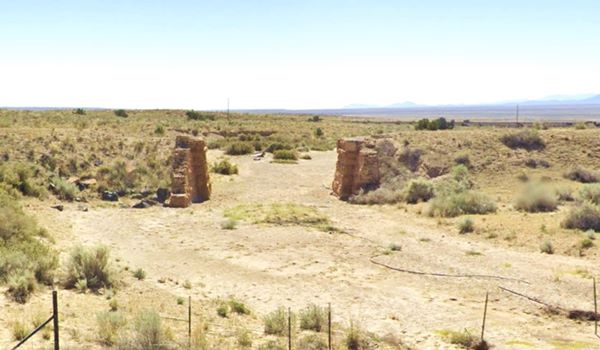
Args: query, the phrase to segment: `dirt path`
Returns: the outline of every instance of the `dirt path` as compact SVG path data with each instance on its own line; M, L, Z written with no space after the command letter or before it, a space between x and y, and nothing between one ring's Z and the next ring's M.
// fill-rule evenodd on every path
M499 290L497 286L504 286L566 307L592 310L591 280L581 276L583 271L598 273L597 262L578 258L515 251L469 240L469 235L458 235L430 219L415 216L395 207L375 207L355 206L339 201L330 195L328 187L332 178L335 162L335 152L316 152L311 161L302 161L297 165L273 164L266 160L255 162L248 158L236 158L241 175L233 178L220 177L215 180L213 200L183 210L160 208L142 210L107 208L92 209L85 213L70 209L60 213L44 209L41 220L50 225L58 217L68 221L70 242L109 244L122 262L132 268L143 267L160 288L182 288L156 281L162 278L192 282L194 298L239 297L260 312L268 312L279 306L302 307L309 303L325 304L331 301L337 321L346 322L352 319L381 336L391 333L419 349L445 348L450 347L436 334L441 330L478 329L480 322L485 292L490 291L487 338L498 349L512 348L569 349L600 348L600 341L593 336L593 324L586 322L579 323L556 316L548 317L536 305ZM326 233L307 228L241 224L234 230L221 230L222 211L239 203L280 201L312 205L328 215L337 227L352 234ZM483 278L453 278L411 274L393 271L371 263L369 259L391 243L401 244L401 251L377 257L377 261L400 268L428 272L503 276L528 282Z

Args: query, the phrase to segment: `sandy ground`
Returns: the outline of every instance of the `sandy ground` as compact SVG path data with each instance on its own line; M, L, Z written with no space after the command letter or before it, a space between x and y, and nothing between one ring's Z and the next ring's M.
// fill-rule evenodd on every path
M490 293L486 339L498 349L600 349L600 340L594 335L594 323L573 321L560 316L547 315L538 305L500 290L501 286L569 308L593 310L592 281L581 270L595 275L599 268L596 259L542 254L503 248L462 235L432 219L405 212L402 208L387 206L356 206L339 201L329 193L336 160L334 152L313 152L311 161L302 160L296 165L270 163L268 159L253 162L250 157L234 157L240 168L240 175L232 177L215 176L212 200L186 209L152 208L143 210L93 207L87 212L78 211L73 203L62 213L39 205L31 208L64 249L76 243L109 245L122 264L134 269L142 266L148 273L148 283L168 293L181 292L181 287L170 283L158 283L163 278L181 282L188 280L193 284L192 297L197 300L236 296L262 314L281 306L300 308L310 303L332 304L335 321L346 323L353 320L380 336L392 333L416 349L437 349L452 348L439 335L440 331L470 329L479 333L486 291ZM305 227L241 224L234 230L221 230L224 209L243 203L291 202L314 206L331 218L335 226L351 234L322 232ZM512 279L445 277L412 274L386 269L369 261L391 243L401 244L401 251L375 257L376 261L404 269L450 274L496 275ZM210 159L219 155L211 152Z

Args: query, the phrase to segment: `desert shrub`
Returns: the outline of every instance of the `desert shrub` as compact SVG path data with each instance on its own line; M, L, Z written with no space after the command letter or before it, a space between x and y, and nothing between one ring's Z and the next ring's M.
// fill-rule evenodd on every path
M266 152L273 153L278 150L292 150L294 147L292 145L284 143L277 142L273 142L275 143L272 143L267 147Z
M52 191L59 199L64 200L71 201L76 198L79 191L78 187L74 184L67 181L59 177L52 177L51 180L52 187Z
M394 243L392 243L388 245L388 249L393 252L394 251L400 251L402 250L402 246L400 244Z
M136 279L140 280L144 280L146 277L146 272L141 268L137 268L133 273L133 275Z
M124 161L116 161L115 163L109 166L103 166L98 168L97 173L97 177L99 184L98 190L101 191L109 189L113 191L124 193L129 193L142 186L142 179L145 174L147 169L141 168L130 169Z
M252 336L251 332L246 329L240 328L242 329L238 329L236 333L237 343L240 347L244 348L248 348L252 346L253 341L252 340Z
M133 340L132 348L136 349L153 350L164 349L167 339L162 324L161 318L158 313L152 310L144 310L137 315L134 321L134 332L132 340Z
M588 170L581 167L577 167L564 174L566 178L571 180L583 183L594 183L599 182L599 178L597 173Z
M302 154L300 157L300 159L306 160L310 160L313 158L309 155L311 154Z
M122 109L118 109L113 111L114 115L118 117L127 118L128 116L128 114L126 110Z
M234 299L229 300L229 305L232 311L238 314L243 315L249 315L251 312L249 308L242 302L238 300Z
M116 285L116 274L110 264L109 250L106 246L89 247L77 246L72 251L69 258L64 284L66 288L75 288L77 284L82 285L85 281L85 287L95 292L101 288L110 288Z
M540 246L540 252L547 254L552 254L554 253L554 249L552 243L549 241L544 241Z
M327 350L328 346L327 342L320 336L317 334L308 334L299 339L298 344L298 349L307 350Z
M586 200L599 206L600 202L600 184L587 184L589 185L584 185L580 190L580 195L581 199Z
M514 133L503 135L500 140L503 144L512 149L518 149L516 148L524 149L528 151L535 150L541 150L545 148L545 143L544 141L536 130L522 130Z
M583 250L584 249L588 249L594 246L594 243L592 239L588 238L584 238L578 243L578 247Z
M37 286L35 276L31 273L22 273L24 274L14 275L9 278L8 283L7 295L13 300L19 303L26 303L29 299L31 295L35 290Z
M237 221L232 219L225 219L221 224L221 229L227 230L231 230L235 229L237 225Z
M529 158L528 158L524 161L524 165L530 168L536 168L540 167L545 168L549 168L550 166L549 162L543 159Z
M406 202L412 204L417 203L421 201L426 202L434 196L434 189L433 185L429 181L422 179L416 179L408 182L404 188L403 193L403 197Z
M370 346L367 335L365 333L360 327L353 322L351 324L345 335L345 344L348 350L366 350L370 349Z
M109 302L109 305L110 311L114 311L113 312L118 310L119 306L118 300L113 297L112 297Z
M317 138L323 137L324 135L324 133L322 129L320 128L316 128L314 133Z
M350 203L355 204L371 205L378 204L394 204L402 201L404 197L401 191L400 191L386 187L381 187L371 191L365 191L361 190L357 195L351 196L348 200Z
M160 136L161 136L165 134L165 129L163 125L158 125L155 127L154 134Z
M534 213L539 212L550 212L556 210L558 203L557 199L554 193L544 186L535 184L528 187L518 196L514 207L518 210Z
M82 108L76 108L77 109L73 110L73 113L77 115L86 115L86 111Z
M457 223L457 226L459 230L459 233L463 234L465 233L469 233L474 231L474 222L472 219L468 218L464 218Z
M283 160L296 160L298 159L298 155L296 151L292 150L285 150L281 149L283 150L277 150L273 152L273 157L274 159Z
M287 350L288 348L280 342L274 340L270 340L258 347L258 350Z
M455 156L454 160L455 164L459 165L463 165L468 168L471 168L472 164L471 163L470 157L468 153L459 153Z
M118 334L121 330L126 324L126 319L122 312L101 312L96 315L97 327L98 327L97 332L98 340L104 344L110 346L114 345L118 338Z
M7 162L0 165L0 187L4 187L8 189L12 189L17 191L26 196L41 198L45 197L47 194L46 189L40 184L43 180L43 176L41 174L41 168L25 162Z
M226 154L231 155L242 155L249 154L253 152L254 152L254 148L251 143L239 142L235 142L228 145L225 151Z
M313 116L308 118L308 121L311 122L320 122L322 120L320 116L319 115L315 115Z
M265 334L284 335L287 330L288 326L288 317L284 307L280 307L275 310L267 314L264 318L265 330Z
M227 159L223 159L221 160L213 163L211 167L212 172L224 175L231 175L238 174L238 169L237 165L232 163Z
M577 130L583 130L587 128L585 123L583 122L579 122L575 124L574 127Z
M311 304L304 309L300 311L299 315L300 323L300 328L304 330L311 330L316 332L320 332L327 327L327 310L314 304Z
M429 213L430 216L452 217L468 214L485 214L495 212L497 207L491 198L481 193L470 191L463 192L446 194L441 196L437 196L430 202Z
M562 226L568 229L593 230L600 233L600 209L596 205L589 203L583 203L579 206L575 207L571 209L562 223Z
M186 112L187 119L192 120L202 121L206 120L215 120L215 114L210 112L200 112L192 110L190 110Z
M228 304L226 303L220 303L220 304L217 308L217 314L221 317L226 318L229 316L230 308Z
M444 338L452 344L457 345L465 349L480 350L485 350L489 349L489 345L483 340L480 341L476 336L472 335L469 331L465 329L464 331L444 331Z
M418 149L412 149L408 147L404 147L400 153L398 158L400 162L402 162L409 170L414 171L418 170L421 163L422 150Z
M558 200L562 202L565 201L574 201L573 192L571 188L567 187L557 187L554 192Z

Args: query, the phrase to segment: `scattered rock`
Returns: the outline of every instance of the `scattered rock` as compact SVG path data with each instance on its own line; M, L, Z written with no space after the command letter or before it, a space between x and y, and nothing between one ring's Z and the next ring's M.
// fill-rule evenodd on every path
M117 193L109 191L103 191L102 194L101 199L105 201L111 201L115 202L119 200L119 196Z
M169 189L167 188L158 188L156 192L157 201L160 203L164 203L169 198L170 194L171 194Z
M50 208L52 208L62 212L64 210L64 206L61 204L57 205L55 205Z
M153 200L149 199L144 199L132 206L132 208L143 209L148 208L157 204L157 202Z
M78 208L78 210L85 212L88 212L88 207L81 205L79 205Z

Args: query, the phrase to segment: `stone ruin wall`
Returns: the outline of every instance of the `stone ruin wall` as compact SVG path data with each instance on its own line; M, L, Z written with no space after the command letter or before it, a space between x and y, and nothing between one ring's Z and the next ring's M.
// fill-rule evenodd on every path
M333 193L341 199L346 200L353 195L358 194L361 189L373 188L378 186L380 179L378 154L375 149L375 144L373 140L362 138L346 138L337 141L337 150L338 156L335 174L332 186Z
M175 149L173 153L173 158L171 191L172 193L168 205L172 207L183 208L187 207L194 203L202 202L210 198L211 191L211 187L206 156L207 145L203 139L180 134L176 139Z

